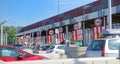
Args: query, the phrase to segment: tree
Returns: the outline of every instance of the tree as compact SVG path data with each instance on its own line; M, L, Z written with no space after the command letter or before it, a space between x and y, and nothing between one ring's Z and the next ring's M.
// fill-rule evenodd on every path
M16 34L17 34L16 27L12 26L4 26L3 29L3 33L7 33L8 37L7 40L8 38L8 44L13 44L15 40Z

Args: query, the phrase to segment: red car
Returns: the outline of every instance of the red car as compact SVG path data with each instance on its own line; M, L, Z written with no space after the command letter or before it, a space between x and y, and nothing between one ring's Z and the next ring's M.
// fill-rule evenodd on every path
M21 50L12 46L10 46L0 45L0 60L8 62L11 61L20 61L33 60L47 60L48 58L42 56L34 55L32 54Z

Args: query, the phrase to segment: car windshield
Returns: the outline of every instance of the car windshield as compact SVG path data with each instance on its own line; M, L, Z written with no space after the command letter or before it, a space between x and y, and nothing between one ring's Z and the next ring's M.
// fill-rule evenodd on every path
M103 48L105 44L105 40L93 40L88 47L88 49L86 50L93 51L99 51L103 49L101 48Z
M43 50L47 50L50 46L42 46L41 49Z
M120 39L111 39L113 40L109 40L108 48L111 50L119 50L120 46Z

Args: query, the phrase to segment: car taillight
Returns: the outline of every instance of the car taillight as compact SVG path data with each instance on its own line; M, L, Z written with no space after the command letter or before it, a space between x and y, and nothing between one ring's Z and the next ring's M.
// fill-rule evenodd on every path
M101 54L104 58L105 49L103 46Z

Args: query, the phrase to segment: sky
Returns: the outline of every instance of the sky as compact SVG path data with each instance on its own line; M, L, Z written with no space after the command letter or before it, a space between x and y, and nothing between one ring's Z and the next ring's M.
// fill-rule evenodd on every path
M1 22L5 19L6 19L9 21L4 24L4 25L11 26L23 26L23 27L37 22L48 18L54 16L58 14L58 0L0 0L0 22ZM83 5L85 5L92 2L97 1L95 0L59 0L59 13L62 13L73 9L79 7Z

